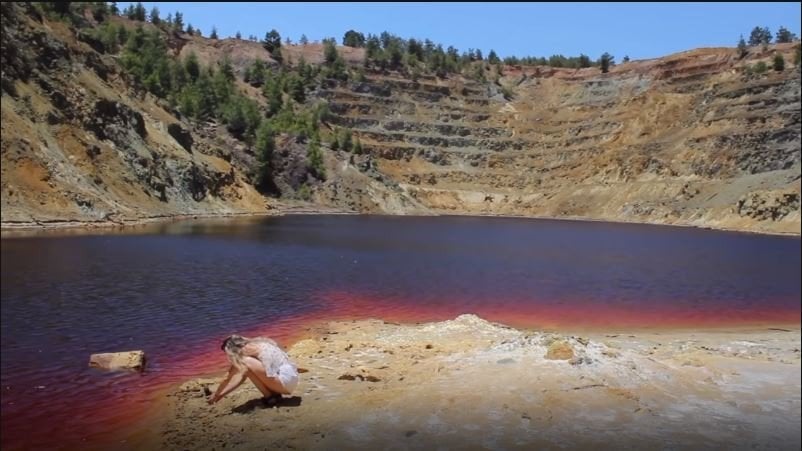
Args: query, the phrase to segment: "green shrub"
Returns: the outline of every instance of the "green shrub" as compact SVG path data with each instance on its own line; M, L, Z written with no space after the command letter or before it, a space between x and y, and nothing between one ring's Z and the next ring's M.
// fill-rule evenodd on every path
M774 56L773 63L773 69L778 72L782 72L784 70L785 66L785 62L784 57L780 54L779 53Z
M312 195L311 190L309 186L305 184L304 184L299 187L299 188L296 193L297 197L305 201L310 201L312 197Z
M307 151L307 164L312 173L319 179L325 179L325 169L322 152L320 148L319 140L317 138L313 138L309 143Z

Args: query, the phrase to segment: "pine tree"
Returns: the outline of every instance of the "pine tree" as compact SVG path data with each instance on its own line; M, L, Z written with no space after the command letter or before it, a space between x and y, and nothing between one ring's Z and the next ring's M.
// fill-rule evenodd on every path
M281 37L277 30L274 29L267 33L266 34L264 39L262 42L263 47L268 51L273 59L280 63L283 61L281 50Z
M377 36L373 35L369 35L366 41L366 47L365 54L366 62L371 61L375 59L380 55L381 51L381 44Z
M354 78L353 79L354 81L362 83L363 82L367 81L367 80L364 69L360 67L356 69Z
M610 55L607 51L600 58L599 63L602 73L606 73L608 72L610 67L614 62L614 56Z
M190 35L194 35L195 34L195 30L191 23L188 23L186 29L186 33Z
M330 65L334 63L338 57L338 53L336 48L334 39L333 38L329 39L324 39L323 44L324 42L324 59L326 64Z
M788 43L792 42L796 39L796 35L784 27L782 25L778 30L776 36L776 43Z
M91 11L94 19L98 22L103 22L106 18L109 13L109 8L105 2L93 2L91 5Z
M265 76L266 68L264 62L261 60L255 60L250 67L246 68L244 76L244 81L256 87L262 86L265 81Z
M500 62L500 58L497 55L495 51L491 49L488 55L488 62L491 64L497 64Z
M309 143L307 153L307 160L308 166L316 177L320 179L325 179L325 170L322 153L320 147L319 138L313 137Z
M218 38L218 36L216 26L213 26L209 37L211 39L217 40Z
M342 42L344 46L355 47L363 47L365 43L365 36L361 33L354 30L348 30L344 35Z
M758 26L754 27L750 34L750 37L748 42L750 46L755 46L759 45L762 41L762 29Z
M266 189L272 181L272 160L275 149L275 143L272 129L267 122L262 122L256 133L255 146L255 151L259 165L257 171L257 186Z
M761 45L767 46L771 42L772 38L772 34L768 27L754 27L750 34L750 37L748 42L750 46L754 46Z
M403 60L403 54L401 46L397 39L393 39L387 44L389 45L385 48L385 52L390 68L395 69L399 68Z
M121 26L117 28L117 42L121 45L127 42L128 38L128 32L126 28L127 27Z
M194 52L191 52L186 58L184 62L184 67L186 72L190 79L193 83L197 81L200 75L200 65L198 61L197 56Z
M223 120L226 125L227 130L234 136L239 139L243 137L247 129L247 124L245 114L243 107L243 102L241 98L237 97L224 106L223 116Z
M303 82L301 78L296 74L292 74L289 79L288 84L288 89L290 96L297 102L302 104L305 100L305 87Z
M342 57L338 55L335 60L328 68L326 75L327 77L343 81L348 81L348 73L346 69L346 64Z
M217 112L217 108L216 93L212 82L212 78L208 72L202 71L197 80L195 87L198 94L198 106L197 117L204 120L214 118Z
M241 40L242 39L242 35L241 35L240 31L237 31L235 35L235 37L237 40Z
M302 34L299 41L301 45L305 46L308 45L308 41L309 43L307 36L304 34Z
M272 53L276 49L281 47L281 37L277 30L273 29L271 31L266 33L264 40L262 42L263 47L269 52Z
M748 53L748 49L745 41L743 35L741 35L737 46L739 56L742 60Z
M134 8L133 9L132 20L143 21L143 23L146 19L146 10L145 8L141 2L137 2Z
M220 72L224 77L227 82L231 83L235 80L235 76L233 67L230 59L228 55L224 55L222 60L219 63L220 68Z
M761 41L764 46L769 46L767 45L771 43L773 36L768 27L764 27L762 30L762 39Z
M174 29L179 32L183 32L184 30L183 16L181 12L177 11L176 11L174 16L173 23Z
M339 137L339 148L347 152L352 152L353 146L352 133L350 129L345 128L340 130Z
M306 62L306 61L302 54L296 67L296 69L304 84L310 84L312 80L311 73L311 68Z
M266 81L263 89L263 93L267 100L267 112L268 116L272 116L278 113L281 109L283 103L283 99L280 81L276 77L272 77Z
M150 22L154 24L155 25L159 25L161 22L159 15L159 9L155 6L151 9L150 14Z
M626 63L630 61L630 57L627 55L625 55L625 56L622 60L623 63Z
M263 115L258 104L254 101L250 99L244 99L244 104L243 108L246 122L246 138L250 139L254 137L255 134L262 122Z
M270 54L272 59L276 60L280 65L283 61L283 56L281 47L276 47Z
M172 61L170 69L171 84L174 90L181 90L188 82L189 78L184 65L179 61Z

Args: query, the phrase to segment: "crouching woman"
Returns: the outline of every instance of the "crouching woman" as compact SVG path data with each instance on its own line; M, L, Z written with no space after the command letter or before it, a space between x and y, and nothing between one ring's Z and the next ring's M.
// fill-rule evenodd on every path
M260 337L251 339L236 335L231 335L223 341L221 348L226 353L231 365L228 375L208 402L212 405L237 388L248 378L260 391L266 400L274 400L282 395L289 395L296 388L299 381L298 369L290 360L287 354L271 339Z

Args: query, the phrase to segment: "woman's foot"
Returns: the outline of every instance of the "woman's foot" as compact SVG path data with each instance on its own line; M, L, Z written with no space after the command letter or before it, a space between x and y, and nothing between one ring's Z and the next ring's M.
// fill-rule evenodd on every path
M277 407L280 402L282 398L282 394L275 393L267 397L263 397L262 400L263 405L268 408L272 408Z

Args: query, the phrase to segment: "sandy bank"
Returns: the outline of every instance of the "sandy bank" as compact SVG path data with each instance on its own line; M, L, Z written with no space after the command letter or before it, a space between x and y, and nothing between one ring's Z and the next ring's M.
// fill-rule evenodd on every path
M451 321L404 326L375 320L330 323L314 338L297 342L288 351L301 367L308 368L295 395L274 409L264 406L256 389L247 384L213 407L206 404L205 389L215 390L220 377L191 380L171 392L158 425L160 446L170 449L277 449L410 449L439 447L451 449L625 448L719 448L800 449L800 327L722 331L661 331L620 334L590 333L582 336L513 329L485 321L473 315L463 315Z

